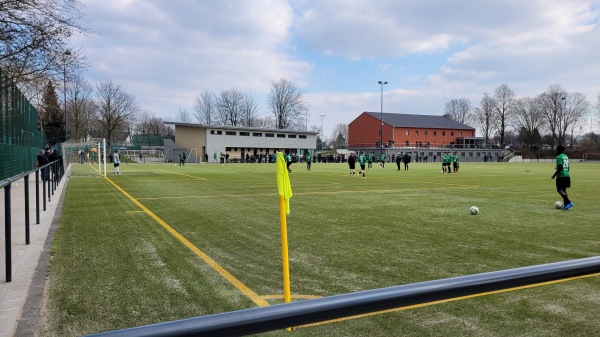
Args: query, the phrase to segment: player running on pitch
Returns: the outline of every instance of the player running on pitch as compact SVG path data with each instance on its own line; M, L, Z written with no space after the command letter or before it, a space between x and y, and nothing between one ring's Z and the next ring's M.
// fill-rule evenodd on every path
M360 155L358 157L358 161L361 168L359 175L362 174L362 177L365 178L365 164L367 160L367 158L365 154L361 151Z

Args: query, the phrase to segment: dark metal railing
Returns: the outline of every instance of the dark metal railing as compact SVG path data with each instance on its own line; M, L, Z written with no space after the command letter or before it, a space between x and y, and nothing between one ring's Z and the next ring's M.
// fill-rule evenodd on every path
M12 282L12 239L11 235L12 215L11 194L12 184L23 179L24 183L25 239L25 244L30 245L30 223L29 206L30 202L29 185L29 175L33 173L35 176L36 185L35 192L36 218L36 224L40 224L40 212L39 197L40 173L42 177L43 203L43 211L46 211L46 201L51 202L51 197L57 187L65 172L62 160L57 160L32 170L4 180L0 181L0 188L4 189L5 227L5 248L6 282Z
M230 312L101 333L90 336L115 337L167 336L171 337L194 336L241 336L353 316L425 303L535 284L600 273L600 256L581 259L533 266L444 279L358 292L290 303Z

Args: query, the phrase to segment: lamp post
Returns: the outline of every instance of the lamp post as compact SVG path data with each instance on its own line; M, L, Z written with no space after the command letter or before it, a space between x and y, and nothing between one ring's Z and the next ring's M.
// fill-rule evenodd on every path
M64 112L65 132L65 140L64 142L66 145L68 132L67 125L67 117L66 96L66 67L67 59L71 54L72 53L68 50L67 49L64 53L63 74L63 85L64 93L63 91L64 97L63 95L64 101L63 100L64 106ZM64 152L64 147L63 149L63 154Z
M325 116L323 113L321 116L320 114L321 120L321 151L323 148L323 137L324 133L323 130L323 119Z
M380 84L381 88L381 105L380 124L381 122L380 129L380 141L379 145L381 149L381 153L379 154L383 154L383 141L382 143L383 137L383 86L389 82L385 81L379 81L378 84Z

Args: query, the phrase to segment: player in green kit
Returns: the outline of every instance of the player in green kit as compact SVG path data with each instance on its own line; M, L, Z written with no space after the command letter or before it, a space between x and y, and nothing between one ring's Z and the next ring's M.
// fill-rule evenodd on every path
M367 160L367 156L361 151L360 155L358 157L358 161L361 168L359 175L362 174L362 177L365 178L365 164Z
M372 164L373 162L374 156L373 152L371 153L367 156L367 161L369 170L371 167L372 169Z
M458 173L459 167L459 158L457 152L454 152L454 154L452 156L453 171L454 173Z
M452 154L448 151L447 151L444 157L446 158L444 158L446 162L447 173L452 173L451 169L452 161Z
M307 170L311 170L312 156L310 153L307 153L305 157L306 164L307 166Z
M286 162L287 169L289 173L292 173L291 165L292 163L292 158L291 154L287 153L284 156L284 158Z
M567 190L570 186L570 182L569 161L568 156L564 153L565 147L561 145L557 146L556 171L551 178L553 180L556 176L556 185L557 191L563 199L563 210L567 210L574 206L568 197Z
M445 174L446 172L446 168L448 164L449 166L448 158L448 154L445 150L442 155L441 161L442 163L442 174ZM448 170L449 172L449 169Z
M383 169L385 165L386 158L386 154L385 153L381 153L379 160L380 164L380 168L382 168Z

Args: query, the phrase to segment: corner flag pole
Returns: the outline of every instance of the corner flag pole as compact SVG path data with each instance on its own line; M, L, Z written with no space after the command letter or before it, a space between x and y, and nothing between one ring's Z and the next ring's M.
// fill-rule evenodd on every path
M290 281L288 248L287 229L285 198L281 196L279 200L280 212L281 241L282 243L282 258L284 289L284 302L288 304L291 300Z
M289 265L287 230L287 218L286 214L289 214L290 210L289 205L289 200L292 196L291 185L289 179L289 175L284 157L281 152L277 152L276 161L277 165L277 181L279 197L281 237L282 243L283 280L284 282L284 302L287 303L291 302Z

